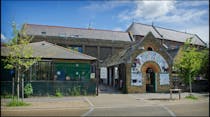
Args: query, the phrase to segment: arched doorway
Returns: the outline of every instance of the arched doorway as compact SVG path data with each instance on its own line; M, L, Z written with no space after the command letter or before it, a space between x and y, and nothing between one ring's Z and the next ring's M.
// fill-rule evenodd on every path
M142 70L141 68L142 73L143 73L145 74L146 92L151 93L153 93L157 91L157 76L160 72L160 68L158 64L156 62L150 61L145 62L142 66Z
M154 70L152 68L148 67L146 71L146 92L155 92L156 80L155 82L156 79Z

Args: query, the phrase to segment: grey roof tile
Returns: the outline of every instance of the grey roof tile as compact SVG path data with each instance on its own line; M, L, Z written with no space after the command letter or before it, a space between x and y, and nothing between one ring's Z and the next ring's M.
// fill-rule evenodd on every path
M79 52L74 51L60 46L53 44L50 43L45 41L40 41L42 42L37 42L31 43L28 45L32 48L33 52L33 56L36 57L47 58L64 59L72 59L89 60L96 60L96 58L94 57L88 56L90 55L83 54ZM7 47L1 47L1 56L7 56L9 55L9 51Z
M139 23L134 23L126 30L132 32L134 36L135 35L140 35L145 36L149 31L153 33L153 35L157 38L162 38L160 35L161 33L162 37L163 35L163 39L175 41L181 42L185 42L187 38L193 37L192 42L192 43L197 45L206 46L206 43L201 40L196 34L193 34L182 32L169 29L167 29L159 27L154 27L157 29L155 30L152 25L148 25ZM158 34L159 32L160 34Z
M46 35L49 36L61 36L72 37L79 38L96 39L108 40L125 41L131 41L131 40L128 33L126 32L118 31L104 30L79 28L74 28L58 26L54 26L40 25L30 24L26 24L26 30L27 34L32 35L42 35L42 32L46 32Z

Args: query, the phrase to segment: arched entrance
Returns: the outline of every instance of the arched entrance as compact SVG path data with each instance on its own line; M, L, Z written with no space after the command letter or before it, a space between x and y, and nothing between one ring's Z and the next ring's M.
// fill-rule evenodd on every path
M162 91L166 89L165 86L167 85L168 88L169 84L169 74L167 70L169 67L168 63L167 62L162 55L154 51L145 51L137 56L133 61L131 68L131 86L136 86L132 88L131 92L157 92ZM139 86L139 90L135 87L138 86ZM165 85L162 87L160 87L160 85ZM152 50L151 48L148 50Z
M157 91L157 75L160 71L160 67L159 66L156 62L150 61L146 62L145 62L142 67L142 73L146 74L145 76L146 88L146 92L150 92L153 93Z
M153 69L149 67L148 67L146 71L146 92L155 92L155 88L156 84L155 79L156 81L155 77L156 79L155 74L155 73Z

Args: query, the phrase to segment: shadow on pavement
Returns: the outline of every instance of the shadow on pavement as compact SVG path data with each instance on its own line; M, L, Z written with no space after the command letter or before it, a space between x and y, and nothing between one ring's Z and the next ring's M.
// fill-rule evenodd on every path
M156 100L165 101L178 100L176 99L164 98L150 98L146 100Z
M121 94L123 93L118 90L113 88L113 87L101 84L99 86L99 94Z

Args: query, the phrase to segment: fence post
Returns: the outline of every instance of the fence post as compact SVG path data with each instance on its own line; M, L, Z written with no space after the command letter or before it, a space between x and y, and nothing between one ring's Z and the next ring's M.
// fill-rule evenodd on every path
M98 92L99 84L99 68L97 68L96 71L96 84L97 90L96 94L98 97L98 94L99 90Z
M23 102L24 94L24 79L23 77L21 83L22 89L21 87L22 91L22 100Z
M12 79L12 97L14 100L14 76Z

